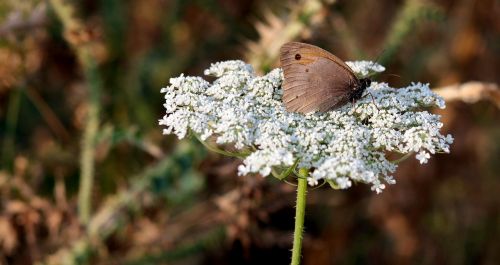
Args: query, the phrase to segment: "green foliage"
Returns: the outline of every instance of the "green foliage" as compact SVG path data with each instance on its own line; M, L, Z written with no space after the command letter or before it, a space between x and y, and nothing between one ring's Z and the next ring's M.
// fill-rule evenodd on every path
M395 57L409 35L415 32L422 23L429 20L438 21L443 20L444 16L443 11L434 5L424 2L416 0L406 0L405 5L400 10L393 23L391 28L386 36L384 46L383 44L384 50L378 62L383 65L388 65L394 57Z

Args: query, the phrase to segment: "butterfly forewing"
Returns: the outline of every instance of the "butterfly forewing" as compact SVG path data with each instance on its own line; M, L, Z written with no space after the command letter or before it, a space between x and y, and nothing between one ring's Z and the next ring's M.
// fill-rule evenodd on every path
M352 91L353 85L359 82L349 67L343 62L332 54L318 47L304 43L292 42L282 46L280 53L280 59L284 74L285 79L283 85L284 90L283 101L288 111L292 111L306 113L313 111L319 111L324 112L341 106L347 102Z

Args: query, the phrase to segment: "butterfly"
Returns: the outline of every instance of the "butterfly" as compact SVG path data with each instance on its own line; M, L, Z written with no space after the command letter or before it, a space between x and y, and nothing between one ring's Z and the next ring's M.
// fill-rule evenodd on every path
M282 99L288 112L294 112L307 113L315 111L324 112L336 109L350 102L354 103L361 98L363 93L371 84L371 80L367 78L358 79L350 67L337 57L325 50L313 45L299 42L290 42L283 45L280 50L280 61L284 74L283 90L284 90Z

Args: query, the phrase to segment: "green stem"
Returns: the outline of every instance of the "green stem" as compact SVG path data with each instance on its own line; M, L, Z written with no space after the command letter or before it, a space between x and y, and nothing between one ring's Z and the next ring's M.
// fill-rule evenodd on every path
M72 5L75 3L62 0L50 0L50 4L63 26L65 39L72 47L76 53L84 73L89 90L88 103L88 112L81 145L80 162L80 182L78 198L78 202L79 218L83 225L87 225L90 219L91 211L91 196L94 179L95 163L95 141L99 126L99 120L100 106L99 97L102 86L99 76L97 62L94 57L92 50L91 40L76 37L74 36L84 35L88 32L85 25L76 15L76 8Z
M188 142L180 142L173 151L155 164L145 169L137 175L130 177L130 182L127 189L121 190L108 198L92 216L88 223L85 235L74 242L69 242L67 246L63 246L52 254L47 256L44 262L39 264L54 264L48 261L55 259L53 257L65 257L58 264L66 265L85 264L90 264L94 254L98 253L98 248L102 246L103 242L107 240L118 231L132 221L130 217L130 211L142 206L137 204L138 199L142 194L150 192L151 186L159 176L165 176L170 183L173 176L167 177L167 172L177 172L176 177L183 177L192 172L187 170L195 166L205 157L197 151L197 147ZM190 161L188 165L180 165L175 161ZM158 199L157 195L153 194L152 197Z
M299 171L299 176L298 180L297 193L296 209L295 224L293 245L291 265L300 265L302 243L305 212L306 201L307 183L307 179L308 169L302 168Z
M197 134L193 132L193 134L197 140L201 143L208 149L213 152L223 155L233 157L244 158L250 154L248 153L236 153L223 150L220 149L209 144L202 140L201 139Z
M396 164L397 164L405 160L411 156L412 154L413 156L413 152L409 152L398 159L391 161L391 163Z
M390 29L382 46L385 48L378 61L381 65L387 65L394 57L407 39L407 37L415 32L417 27L425 20L438 19L442 16L441 11L429 4L426 4L425 1L411 0L406 0L403 6L399 11Z
M2 164L4 169L10 168L13 166L15 143L16 130L19 112L21 99L21 93L20 88L13 90L11 96L9 100L6 121L6 133L3 142Z
M100 106L99 97L101 86L97 71L97 67L92 57L88 55L83 61L85 65L83 65L87 80L90 92L88 101L89 105L87 120L85 126L82 142L80 162L81 167L80 182L78 198L79 217L81 222L86 225L89 222L91 214L91 201L92 189L94 181L95 163L95 141L99 126L99 112Z
M273 167L272 172L271 172L274 177L280 180L284 180L292 173L293 173L299 162L299 159L296 159L293 165L288 168L280 173L278 173Z

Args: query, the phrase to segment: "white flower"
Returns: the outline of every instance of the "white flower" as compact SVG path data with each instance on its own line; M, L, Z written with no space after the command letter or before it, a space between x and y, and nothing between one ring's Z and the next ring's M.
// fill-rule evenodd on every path
M430 158L430 154L424 151L419 152L416 156L416 159L420 161L420 164L424 164L427 163L429 158Z
M377 73L385 71L385 67L377 63L370 61L356 61L352 62L347 60L346 64L356 73L362 76L367 76L372 73Z
M405 154L417 152L416 158L423 164L436 152L448 152L453 139L451 135L444 136L438 131L442 126L440 116L421 109L428 107L444 107L444 101L430 90L428 84L413 83L406 87L395 89L384 83L373 82L367 91L373 95L376 107L370 97L364 97L353 105L349 103L338 109L330 112L305 114L287 112L281 100L283 75L281 69L275 69L264 76L256 76L252 67L240 60L214 63L205 73L218 78L211 84L199 77L182 76L170 79L170 85L160 91L165 94L165 116L158 122L165 127L164 134L175 134L182 139L190 130L204 140L213 136L218 145L230 144L248 154L239 168L239 174L258 173L264 176L271 174L273 169L285 169L297 163L297 168L309 168L308 184L316 185L325 180L334 188L347 189L355 182L369 183L373 191L381 192L387 184L395 184L392 174L398 166L386 158L386 152ZM354 71L361 75L383 71L384 67L372 62L347 62Z
M273 166L292 166L294 162L293 157L291 153L284 149L275 150L269 149L265 149L263 150L259 150L249 155L244 161L244 165L240 165L238 168L239 172L239 175L245 175L249 173L256 172L260 173L261 175L266 176L270 174Z

